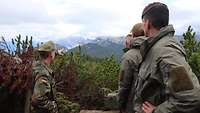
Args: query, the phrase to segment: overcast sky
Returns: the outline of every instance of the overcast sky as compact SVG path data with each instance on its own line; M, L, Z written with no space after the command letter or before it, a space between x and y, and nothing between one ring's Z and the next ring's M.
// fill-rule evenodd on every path
M141 14L144 7L155 0L0 0L0 35L6 37L6 39L13 38L13 36L20 34L25 35L33 36L35 40L41 41L50 40L58 40L69 37L74 36L83 36L89 38L100 36L117 36L124 35L129 32L132 27L135 23L141 22ZM173 24L176 30L176 34L181 34L186 30L189 25L193 26L194 30L198 32L200 29L200 3L196 0L160 0L168 5L170 12L170 23Z

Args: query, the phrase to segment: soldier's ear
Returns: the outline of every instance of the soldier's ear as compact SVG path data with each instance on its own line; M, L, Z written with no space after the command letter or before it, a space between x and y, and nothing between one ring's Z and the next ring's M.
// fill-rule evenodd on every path
M147 19L146 22L148 31L152 26L151 22Z

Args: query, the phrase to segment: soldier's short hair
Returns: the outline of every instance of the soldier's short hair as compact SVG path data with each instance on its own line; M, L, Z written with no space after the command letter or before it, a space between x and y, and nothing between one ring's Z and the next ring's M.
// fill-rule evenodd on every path
M158 29L159 29L166 26L167 24L168 26L169 20L169 11L167 5L164 4L159 2L153 2L155 3L151 3L145 7L142 13L142 19L147 19L151 22L152 26Z

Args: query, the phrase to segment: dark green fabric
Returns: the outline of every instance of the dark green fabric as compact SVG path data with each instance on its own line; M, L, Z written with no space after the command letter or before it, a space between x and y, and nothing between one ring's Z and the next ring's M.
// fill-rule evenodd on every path
M58 112L56 100L56 93L55 82L53 76L53 72L50 68L40 61L38 61L33 67L33 71L35 79L34 79L35 81L33 93L34 100L36 100L36 102L33 106L35 111L39 111L44 112L48 111L48 113L56 113Z
M129 113L133 113L133 107L134 105L133 100L135 92L135 81L138 75L138 67L139 65L142 60L142 56L140 54L139 47L142 42L147 38L144 37L138 37L130 44L132 45L130 49L123 55L121 63L120 77L119 84L119 106L120 110L121 110L125 111Z
M134 108L138 113L142 113L141 107L143 102L147 101L156 106L154 113L199 113L199 109L200 101L200 95L199 84L198 80L196 76L192 71L185 59L185 51L181 44L175 39L174 34L174 30L172 24L161 29L159 33L154 37L150 38L143 43L140 50L143 57L143 62L141 63L137 81L135 100L136 103ZM176 81L180 81L180 79L187 81L191 81L193 88L189 87L184 89L181 85L184 84L177 84L180 90L176 91L174 89L171 80L176 77ZM182 73L181 75L172 72L176 68L179 69L175 72ZM185 70L183 77L183 69ZM182 67L178 68L177 67Z

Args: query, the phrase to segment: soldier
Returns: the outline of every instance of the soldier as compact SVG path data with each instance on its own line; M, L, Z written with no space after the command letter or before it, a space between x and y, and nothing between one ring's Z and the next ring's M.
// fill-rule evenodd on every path
M139 49L141 43L145 40L143 28L142 30L142 23L139 23L135 25L134 26L131 31L131 34L128 34L125 38L125 47L124 51L125 53L122 58L121 65L120 75L119 86L119 108L121 112L131 113L135 112L133 110L133 104L134 106L133 100L135 92L135 86L134 88L136 78L138 73L138 67L140 63L142 60Z
M58 113L58 111L56 101L56 93L54 77L53 72L50 68L50 65L53 60L54 60L56 52L56 48L54 43L52 41L48 41L48 42L40 46L38 50L41 58L41 61L37 61L33 66L34 85L33 95L32 96L32 100L33 112L36 113Z
M145 35L149 37L141 46L140 51L141 49L141 54L143 58L139 71L137 82L135 100L135 105L134 109L135 109L137 113L196 113L200 113L200 91L198 79L186 61L185 56L186 56L185 51L182 45L178 42L174 36L174 29L172 25L168 25L169 19L169 12L168 7L164 4L159 2L155 2L150 4L144 8L142 15L143 26Z

